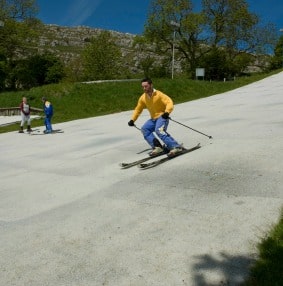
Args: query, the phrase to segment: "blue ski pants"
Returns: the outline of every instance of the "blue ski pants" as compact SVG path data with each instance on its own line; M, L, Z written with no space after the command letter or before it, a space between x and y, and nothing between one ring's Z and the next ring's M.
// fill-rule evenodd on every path
M44 123L46 127L46 131L52 132L50 131L52 131L51 118L53 117L49 116L46 116L44 120Z
M167 133L167 128L169 123L169 119L165 119L161 116L157 119L150 119L145 122L141 129L144 138L153 149L155 147L153 142L155 137L154 132L157 136L157 138L161 139L165 145L166 145L169 150L175 147L179 147L180 145L171 135Z

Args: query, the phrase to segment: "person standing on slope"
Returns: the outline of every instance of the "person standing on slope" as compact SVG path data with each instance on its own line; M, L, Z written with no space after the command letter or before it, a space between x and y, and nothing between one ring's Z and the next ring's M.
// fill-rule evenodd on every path
M21 121L19 133L24 133L23 129L24 127L25 122L27 122L27 132L31 132L32 131L31 126L30 110L30 106L27 102L27 98L25 97L23 97L20 105L21 117Z
M145 122L141 129L143 135L148 144L152 147L151 156L156 156L164 151L162 146L160 140L165 144L165 146L169 151L168 156L174 156L179 153L181 153L183 149L181 145L170 135L167 132L169 121L169 114L173 111L174 105L172 99L168 96L162 92L153 88L153 84L151 78L146 78L141 81L141 85L144 91L145 92L141 95L135 108L131 119L128 123L129 126L135 126L134 122L138 119L139 115L142 113L143 109L147 108L150 114L150 119Z
M46 127L46 130L43 132L47 134L52 133L52 126L51 121L53 114L53 107L51 103L52 102L47 101L46 97L42 97L43 106L44 114L45 114L44 123Z

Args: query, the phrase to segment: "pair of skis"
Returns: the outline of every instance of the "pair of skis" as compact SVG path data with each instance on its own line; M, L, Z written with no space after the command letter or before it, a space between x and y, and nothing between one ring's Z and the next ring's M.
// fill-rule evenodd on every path
M61 129L55 129L51 131L53 132L49 133L40 133L40 129L36 128L34 129L30 130L32 131L27 131L19 132L17 132L21 134L36 135L45 135L50 134L63 133L65 132Z
M137 166L142 169L146 169L154 167L164 163L177 157L201 148L200 143L195 146L189 149L184 148L183 151L173 156L168 156L158 159L155 160L151 162L145 163L148 161L155 158L165 154L167 153L162 153L158 155L151 157L153 156L146 157L136 161L129 163L121 163L120 165L122 169L126 169L135 166Z
M31 131L30 135L46 135L51 134L64 133L64 131L60 129L55 129L54 131L53 129L51 133L43 133L45 132L41 133L32 133Z

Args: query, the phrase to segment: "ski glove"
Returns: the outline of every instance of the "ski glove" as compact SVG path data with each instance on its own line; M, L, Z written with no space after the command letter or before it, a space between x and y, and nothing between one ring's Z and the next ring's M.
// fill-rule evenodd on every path
M169 113L168 112L164 112L166 113L162 114L162 118L165 119L169 119Z
M134 126L135 125L133 120L130 120L128 123L129 126Z

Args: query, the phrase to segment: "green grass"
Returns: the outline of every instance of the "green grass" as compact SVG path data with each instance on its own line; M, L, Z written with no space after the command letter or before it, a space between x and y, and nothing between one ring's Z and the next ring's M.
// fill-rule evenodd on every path
M256 262L251 271L250 277L244 286L283 286L283 210L282 210L280 219L277 225L272 228L268 235L264 238L262 240L258 246L259 254L259 258Z
M32 107L42 108L41 98L45 95L53 104L55 113L52 122L55 123L64 122L72 120L109 114L128 110L132 110L135 106L138 98L142 92L139 80L131 82L104 83L96 84L77 84L64 83L34 88L29 91L13 92L0 93L0 107L14 107L19 105L23 96L27 97ZM271 231L268 237L263 239L261 243L258 247L259 251L259 258L257 262L251 270L251 275L246 285L249 286L272 286L283 285L282 281L283 273L283 219L282 216L279 222ZM180 103L214 95L237 88L262 79L279 71L267 74L261 74L240 78L234 81L222 82L216 82L196 81L182 78L170 79L154 79L154 86L172 97L175 103ZM6 127L0 127L0 133L17 130L19 126L17 123ZM34 120L31 127L42 126L43 124L42 120Z

